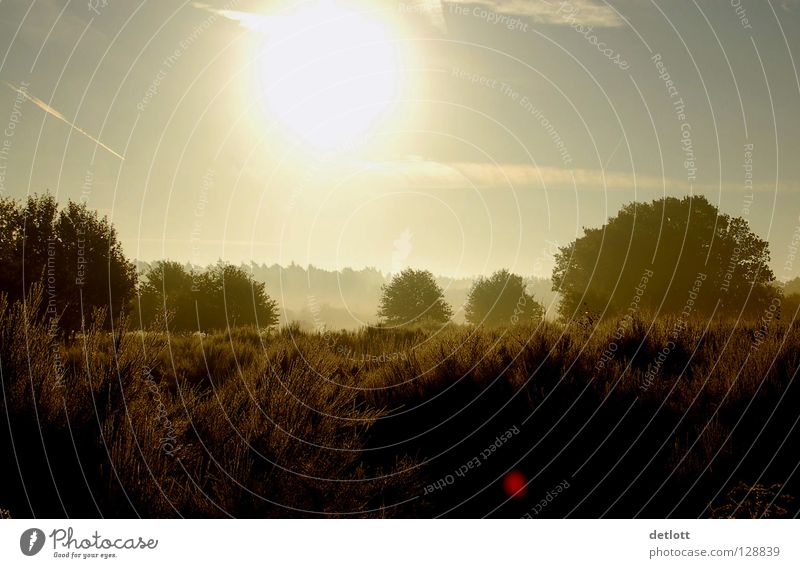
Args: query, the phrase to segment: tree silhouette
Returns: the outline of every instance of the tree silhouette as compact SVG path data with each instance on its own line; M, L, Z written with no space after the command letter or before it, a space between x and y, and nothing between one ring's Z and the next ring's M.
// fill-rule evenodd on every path
M156 323L160 323L170 316L169 329L176 331L187 331L198 330L197 318L195 304L199 291L195 289L195 276L193 271L189 270L180 263L172 261L160 261L155 263L145 272L138 292L139 308L143 327Z
M264 283L257 282L242 268L220 263L204 272L197 273L174 261L162 261L154 264L146 273L139 291L139 302L143 325L165 319L168 313L171 317L169 324L172 331L208 331L248 325L270 328L278 323L277 304L267 296Z
M436 282L431 272L422 270L406 269L394 277L389 284L382 287L382 294L379 307L378 314L388 325L399 326L422 322L445 323L452 317L453 313L449 305L445 302L442 289Z
M23 228L22 211L16 202L8 198L2 198L0 202L0 290L9 295L12 301L18 299L22 292L23 288L20 281L22 276L21 272L22 234Z
M544 313L544 307L533 298L527 291L522 276L510 273L506 268L496 272L488 278L482 277L475 281L469 293L465 310L466 319L468 323L493 327L542 320Z
M679 198L664 198L648 203L630 203L600 229L584 229L585 235L558 251L553 272L553 289L562 295L559 311L565 319L587 311L614 317L633 306L662 313L683 313L689 304L693 314L709 315L716 308L719 313L737 315L743 308L753 313L764 308L771 292L769 284L775 277L768 265L769 257L768 243L751 232L746 220L722 214L702 196Z
M90 317L94 308L108 308L113 316L117 316L123 309L127 308L134 295L137 279L135 266L126 259L114 227L105 217L100 218L96 211L89 210L85 204L78 204L70 201L60 213L56 224L57 244L56 254L59 278L58 294L63 300L60 324L63 329L70 331L81 329L83 317Z
M58 315L60 328L68 333L81 329L82 316L86 314L90 316L95 308L105 308L117 315L129 302L135 289L136 275L134 265L126 260L114 228L106 218L99 218L97 213L71 201L59 212L57 203L50 194L29 196L24 205L8 198L0 200L0 257L2 264L0 271L0 285L12 301L21 298L31 284L42 281L44 286L45 300L43 307L50 315Z
M278 323L278 313L277 304L267 295L264 283L257 282L242 268L223 263L219 263L197 277L198 298L201 328L205 330L212 329L225 329L231 327L251 325L261 328L270 328Z
M795 277L785 283L784 288L784 292L787 296L790 295L800 295L800 277Z
M58 261L54 256L57 237L55 227L58 209L54 198L49 193L41 196L35 195L28 197L25 204L14 217L20 223L12 234L16 242L12 244L11 248L14 259L10 268L17 274L12 286L12 297L19 297L24 294L31 285L45 277L49 258L52 273L53 263ZM19 207L13 200L14 206Z

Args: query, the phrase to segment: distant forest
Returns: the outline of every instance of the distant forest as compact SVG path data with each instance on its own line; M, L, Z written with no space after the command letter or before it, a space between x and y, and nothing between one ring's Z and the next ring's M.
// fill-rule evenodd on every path
M293 263L287 266L252 263L239 266L257 282L264 283L270 297L278 302L280 325L296 322L305 330L311 331L325 328L331 330L355 330L367 324L378 324L376 312L382 293L382 286L389 284L392 278L392 274L385 274L374 268L355 270L347 268L337 271L321 269L311 265L306 268ZM454 310L453 322L466 323L464 307L475 278L456 279L437 275L436 281L443 291L445 300ZM545 307L548 319L557 318L558 294L552 291L552 281L548 278L527 277L525 281L527 291ZM135 261L139 279L151 269L155 263ZM201 270L206 268L185 263L186 270Z

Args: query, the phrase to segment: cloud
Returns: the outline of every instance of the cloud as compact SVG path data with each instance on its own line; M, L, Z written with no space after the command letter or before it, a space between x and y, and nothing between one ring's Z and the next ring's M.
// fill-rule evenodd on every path
M279 17L249 12L215 8L207 4L200 2L193 2L192 6L196 8L225 18L238 23L243 27L255 31L264 32L268 31L276 25Z
M124 161L124 157L70 121L61 113L40 99L28 93L26 89L17 87L10 83L3 81L7 86L20 95L34 104L46 113L67 124L74 130L78 132L93 142L120 159Z
M435 28L444 33L448 32L445 15L457 14L456 9L472 8L467 14L479 16L484 12L530 19L536 23L550 25L571 25L579 24L598 28L623 26L623 21L610 6L595 0L398 0L397 11L402 14L423 16ZM262 33L283 29L285 16L214 8L202 2L193 2L194 7L216 14L238 23L245 28ZM318 6L324 9L331 4L321 1Z
M445 12L451 15L461 13L457 11L472 7L466 14L480 16L485 12L529 19L538 24L555 25L580 24L597 28L622 26L624 22L612 8L597 0L421 0L399 0L401 11L408 13L425 15L433 26L446 33Z
M686 180L642 174L635 175L629 171L601 169L574 169L526 164L501 164L470 162L456 162L446 163L410 158L403 160L352 163L346 166L347 172L338 171L333 175L349 175L355 173L368 177L374 177L376 183L404 188L445 189L461 189L474 187L478 189L504 188L525 189L619 191L666 192L671 195L705 194L714 195L721 191L718 183L689 184ZM791 192L800 190L799 183L781 181L777 184L768 182L754 185L754 191L772 193L776 191ZM723 190L741 188L723 181Z
M452 188L495 188L499 187L530 188L568 188L608 190L662 190L666 183L667 189L689 191L689 184L674 179L643 175L635 176L629 172L594 169L573 169L525 164L500 164L469 162L445 163L416 159L398 161L372 162L362 167L365 173L401 183L409 187Z
M407 14L423 15L433 27L443 33L447 33L447 28L442 1L440 0L400 0L398 6L400 12Z
M594 0L452 0L443 3L450 6L465 5L475 6L495 13L528 18L539 24L558 25L564 25L575 23L597 28L606 27L618 27L623 25L623 21L613 9L604 3Z

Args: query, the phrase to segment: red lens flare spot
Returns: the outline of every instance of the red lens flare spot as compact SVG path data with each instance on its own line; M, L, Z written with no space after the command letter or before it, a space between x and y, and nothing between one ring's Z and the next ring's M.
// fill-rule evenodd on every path
M524 474L523 474L517 470L507 473L503 480L503 488L508 497L518 499L524 497L527 492L527 479Z

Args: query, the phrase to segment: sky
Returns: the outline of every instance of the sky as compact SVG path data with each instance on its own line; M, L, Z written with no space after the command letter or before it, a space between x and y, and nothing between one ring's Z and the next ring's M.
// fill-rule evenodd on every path
M633 0L515 0L368 2L354 0L150 2L34 0L0 3L0 195L18 198L50 190L61 202L81 200L113 220L128 257L143 260L168 258L202 265L218 261L313 265L329 269L372 266L389 273L411 266L453 276L474 276L506 267L525 275L549 276L555 250L580 236L584 227L599 227L624 204L669 196L705 195L725 213L746 218L755 232L770 242L774 273L782 280L800 275L790 248L800 240L800 86L795 60L800 59L800 5L798 1L695 0L680 2Z

